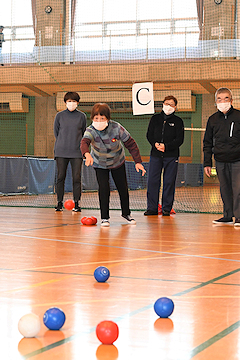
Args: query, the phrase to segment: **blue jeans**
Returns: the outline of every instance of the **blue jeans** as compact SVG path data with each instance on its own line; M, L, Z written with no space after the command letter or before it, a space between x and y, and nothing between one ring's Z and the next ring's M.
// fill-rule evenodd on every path
M236 218L240 219L240 161L235 162L231 163L225 163L216 161L216 168L220 185L220 190L221 196L223 203L223 213L224 217L230 218L234 216Z
M163 169L163 180L162 203L162 211L171 211L173 205L175 192L175 185L178 167L178 157L156 157L150 156L149 168L148 175L147 202L147 209L156 212L158 211L159 195L161 184L161 177Z

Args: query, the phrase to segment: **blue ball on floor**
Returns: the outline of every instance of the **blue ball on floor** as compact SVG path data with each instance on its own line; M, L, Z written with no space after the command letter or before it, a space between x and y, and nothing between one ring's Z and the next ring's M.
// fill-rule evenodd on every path
M43 321L46 327L50 330L58 330L64 325L66 317L64 312L60 309L56 307L51 307L53 308L50 308L45 312L43 317Z
M174 309L174 304L172 300L166 297L162 297L157 300L154 305L154 309L157 315L162 318L168 318L172 313Z
M110 271L108 270L109 269L103 266L100 266L96 268L94 272L94 276L96 280L96 281L101 282L106 282L108 279L110 275Z

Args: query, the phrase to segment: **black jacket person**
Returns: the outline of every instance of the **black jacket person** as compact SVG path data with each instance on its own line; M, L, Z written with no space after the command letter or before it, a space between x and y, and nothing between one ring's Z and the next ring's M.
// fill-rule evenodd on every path
M151 145L151 149L148 176L147 205L147 210L143 215L157 215L158 213L159 193L161 185L161 177L162 171L164 168L163 180L162 207L163 215L170 215L174 199L176 177L177 175L179 152L179 148L182 144L184 140L184 125L182 119L174 114L175 112L177 104L177 99L172 96L167 96L163 102L163 112L153 115L148 126L147 137L148 140Z
M210 177L212 164L212 156L213 154L216 164L216 168L220 185L220 191L223 204L223 217L212 222L216 224L233 224L233 217L235 217L235 226L240 226L240 111L232 107L232 92L227 88L219 88L215 95L215 99L218 111L209 117L207 124L203 142L204 160L204 170L206 175Z

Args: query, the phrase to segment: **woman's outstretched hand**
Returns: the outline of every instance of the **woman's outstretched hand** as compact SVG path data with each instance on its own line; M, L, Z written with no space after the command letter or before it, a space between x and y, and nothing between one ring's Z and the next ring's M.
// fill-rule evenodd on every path
M144 176L146 172L146 171L142 164L140 163L136 163L138 164L135 164L136 171L139 172L141 169L142 173L142 176Z

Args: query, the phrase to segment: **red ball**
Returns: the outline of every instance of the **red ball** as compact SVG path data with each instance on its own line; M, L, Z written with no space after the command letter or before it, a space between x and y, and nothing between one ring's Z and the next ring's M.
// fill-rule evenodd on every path
M75 204L73 200L68 199L68 200L65 201L64 204L65 209L70 210L72 210L75 206Z
M92 219L94 223L93 224L94 226L97 222L97 218L92 216L91 215L91 219Z
M81 221L82 224L85 225L85 222L87 218L86 216L82 218Z
M94 221L91 217L87 217L84 223L84 225L95 225Z
M117 339L119 334L119 329L117 324L112 321L103 321L99 323L96 328L96 334L98 338L102 344L110 345L114 343Z

